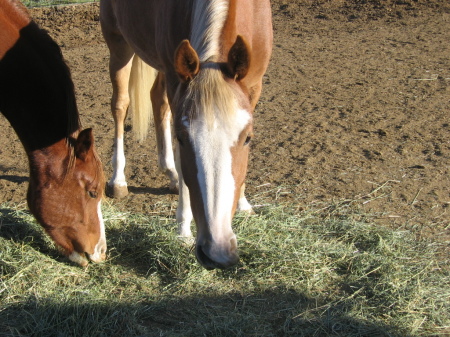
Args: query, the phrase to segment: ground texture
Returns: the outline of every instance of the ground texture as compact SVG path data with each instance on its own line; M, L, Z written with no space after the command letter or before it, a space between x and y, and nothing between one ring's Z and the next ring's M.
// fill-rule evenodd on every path
M275 36L272 61L264 81L263 93L255 115L255 137L252 146L247 183L248 199L255 204L286 203L302 209L312 209L345 204L364 215L364 219L395 228L402 228L448 244L450 236L450 42L450 6L446 0L410 1L331 1L273 0L272 5ZM111 172L110 160L112 153L113 121L109 111L111 89L108 72L108 51L100 33L98 4L31 9L32 16L58 42L72 71L83 126L94 128L97 146L109 179ZM131 193L126 199L109 201L123 211L138 212L174 212L177 196L169 193L167 180L157 169L155 138L151 135L143 144L135 143L130 131L126 143L128 181ZM0 115L0 202L25 202L28 174L27 162L20 143L5 119Z

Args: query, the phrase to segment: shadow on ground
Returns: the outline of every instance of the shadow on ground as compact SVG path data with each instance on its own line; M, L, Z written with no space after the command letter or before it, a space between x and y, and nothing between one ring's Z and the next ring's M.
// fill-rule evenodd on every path
M246 296L231 294L218 297L201 296L182 299L168 299L154 302L145 300L138 303L130 303L125 300L106 303L85 303L81 298L62 303L58 301L37 299L30 297L26 303L10 305L0 311L0 335L5 336L140 336L403 336L407 336L394 327L382 326L375 323L356 319L348 316L346 305L338 305L322 311L314 299L309 299L302 295L283 289Z

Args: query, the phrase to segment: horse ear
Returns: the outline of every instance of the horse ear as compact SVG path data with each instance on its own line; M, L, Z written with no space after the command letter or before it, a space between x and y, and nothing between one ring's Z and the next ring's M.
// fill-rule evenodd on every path
M80 132L75 142L74 148L76 157L84 161L85 161L93 147L94 141L93 133L91 127Z
M228 69L234 78L240 80L244 78L247 74L250 66L251 55L249 46L245 39L240 35L238 35L235 42L231 48L228 54Z
M183 40L178 47L175 53L175 69L178 75L182 81L186 82L193 79L199 71L200 61L196 52L190 44L188 40Z

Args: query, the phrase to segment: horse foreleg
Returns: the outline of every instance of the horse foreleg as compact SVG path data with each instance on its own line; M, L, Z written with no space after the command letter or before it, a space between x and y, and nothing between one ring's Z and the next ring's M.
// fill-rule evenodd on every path
M181 169L180 156L179 150L179 146L177 143L176 148L176 167L178 172L179 182L179 199L176 214L176 219L178 226L178 234L180 238L185 239L183 240L192 238L191 225L193 218L190 202L189 190L187 186L184 181L183 176Z
M132 63L133 53L130 47L123 42L115 49L117 53L111 52L109 68L110 68L110 75L113 89L113 93L111 103L111 110L115 124L114 145L114 151L112 160L113 174L107 185L107 193L109 197L120 198L124 197L128 194L128 190L124 171L126 161L124 151L124 125L130 100L128 90L128 85Z
M171 113L167 97L165 86L165 77L163 73L159 72L151 91L151 97L153 108L158 154L158 165L160 169L170 180L169 188L171 192L178 193L179 189L178 175L175 164L172 144L171 121Z

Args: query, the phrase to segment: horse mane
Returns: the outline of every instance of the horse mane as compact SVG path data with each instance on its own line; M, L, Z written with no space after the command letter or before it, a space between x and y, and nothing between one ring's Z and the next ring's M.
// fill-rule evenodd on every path
M228 16L229 2L228 0L195 0L193 5L192 28L190 39L190 43L199 56L200 62L216 62L220 46L219 45L219 39L227 17Z
M233 89L225 80L218 64L208 64L208 66L202 69L189 84L185 94L186 102L191 105L185 110L193 113L201 114L206 120L210 128L214 123L218 118L220 124L229 124L237 109L237 100ZM190 118L195 117L191 115Z
M221 33L228 15L229 4L229 0L195 0L193 5L192 28L190 39L192 47L196 50L202 65L201 70L189 84L186 94L186 101L193 105L189 109L192 113L202 113L206 119L211 128L216 118L220 119L222 123L226 123L230 121L236 110L237 106L237 102L233 89L225 80L219 64L217 62L219 55Z

